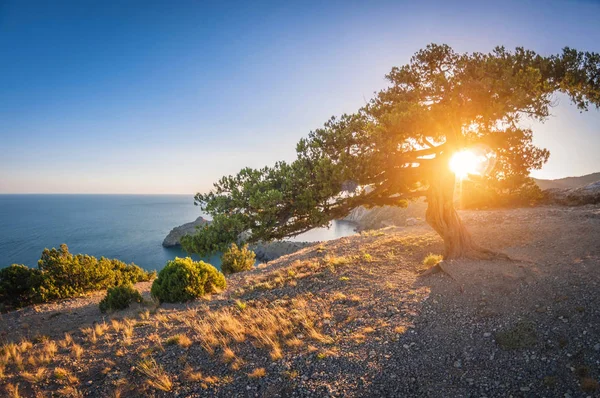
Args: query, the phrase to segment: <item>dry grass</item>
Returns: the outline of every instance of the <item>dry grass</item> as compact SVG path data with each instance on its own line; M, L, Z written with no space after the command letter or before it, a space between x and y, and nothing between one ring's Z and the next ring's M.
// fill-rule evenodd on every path
M73 345L73 340L72 336L68 333L65 333L64 339L60 341L58 343L61 348L68 348L72 343Z
M404 334L406 332L407 328L404 326L397 326L394 328L394 332L398 334Z
M236 356L234 352L231 348L227 347L225 347L222 354L223 360L224 362L229 363L235 360Z
M248 374L248 377L256 379L257 378L261 378L265 376L266 376L266 370L263 368L257 368L252 371L252 372Z
M77 360L80 360L84 352L84 349L79 345L74 343L73 345L72 343L71 349L70 351L72 356Z
M85 340L91 344L95 345L96 344L98 340L97 335L94 329L90 327L86 328L82 328L81 331L84 336Z
M178 334L168 338L165 342L165 344L170 345L179 345L180 347L187 348L191 346L192 345L192 341L189 337L184 334Z
M79 384L79 380L72 372L67 369L60 367L56 367L53 373L54 377L58 380L65 380L70 384L75 385Z
M184 370L183 373L183 378L185 381L192 382L198 382L203 380L203 376L201 372L199 371L195 371L191 366L187 365Z
M118 333L119 332L120 332L124 325L123 323L116 319L111 319L111 325L114 331Z
M30 372L23 372L21 373L21 377L27 381L33 384L39 383L43 381L46 377L47 369L43 367L37 369L34 373Z
M424 265L429 267L434 266L441 262L443 260L443 256L430 253L424 259L422 263Z
M7 394L7 398L20 398L21 396L19 392L19 384L17 383L16 385L11 383L8 383L5 388Z
M146 377L146 382L151 386L162 391L171 391L173 384L170 377L159 364L157 364L155 360L151 358L147 358L142 360L137 363L136 367L139 372Z
M104 322L100 323L98 323L94 326L94 330L95 334L99 337L102 337L109 329L110 328L109 325Z

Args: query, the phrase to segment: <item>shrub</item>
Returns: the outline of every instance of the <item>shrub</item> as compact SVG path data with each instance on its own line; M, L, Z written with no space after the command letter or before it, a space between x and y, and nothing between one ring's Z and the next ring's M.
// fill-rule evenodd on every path
M255 253L251 250L249 250L247 244L240 248L234 243L232 243L230 248L226 251L224 253L221 259L221 269L224 274L230 274L250 270L254 267L255 261Z
M132 284L127 284L108 288L106 297L99 303L100 311L103 312L121 310L128 308L130 304L135 302L139 303L143 300L139 291L134 288Z
M81 254L74 255L69 252L67 245L63 244L59 249L44 249L38 264L38 269L33 269L20 265L16 265L0 270L0 305L8 308L24 306L33 303L41 303L56 299L67 298L83 294L88 291L104 289L123 284L131 284L142 281L148 281L154 277L154 273L149 273L134 264L127 264L115 259L107 259L103 257L99 260L92 256Z
M42 279L41 271L29 268L23 265L14 264L6 268L0 269L0 303L6 309L15 308L32 303L36 295L36 291L39 287Z
M176 258L168 262L165 267L159 272L158 277L154 282L151 289L152 296L162 302L185 302L204 295L215 292L219 289L225 288L226 284L224 275L211 265L201 261L193 261L190 257L184 258Z

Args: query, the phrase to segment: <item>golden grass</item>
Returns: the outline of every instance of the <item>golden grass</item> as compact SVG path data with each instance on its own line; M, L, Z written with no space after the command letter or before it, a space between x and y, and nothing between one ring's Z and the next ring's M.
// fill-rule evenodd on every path
M108 330L110 328L109 325L104 322L100 323L98 323L94 326L94 330L95 334L99 337L103 336Z
M34 373L28 372L22 372L21 375L22 378L31 383L34 384L42 382L45 378L46 377L47 369L43 367L37 369Z
M178 334L168 338L165 342L165 344L170 345L179 345L180 347L187 348L191 346L192 345L192 341L191 340L187 335L183 334Z
M29 351L33 346L33 345L29 340L23 339L20 343L18 348L21 353L25 353Z
M232 362L236 357L235 353L234 352L231 348L227 347L226 346L223 350L222 357L223 357L223 361L227 363Z
M148 385L155 388L167 392L172 390L173 384L170 377L158 363L152 358L147 358L142 360L137 363L136 368L140 373L146 377L146 381Z
M404 334L406 332L407 328L404 326L397 326L394 328L394 332L398 334Z
M97 335L94 329L90 327L86 327L88 328L82 328L81 331L86 341L94 345L96 344L98 340Z
M443 260L443 256L430 253L424 259L422 263L426 266L434 266L441 262Z
M73 345L73 340L72 336L68 333L65 333L64 338L63 340L59 341L59 343L58 343L61 348L68 348L72 343Z
M5 388L8 395L6 396L9 398L20 398L21 396L19 392L19 384L17 383L16 385L11 383L8 383Z
M114 331L118 333L119 332L120 332L123 327L124 326L122 322L121 322L117 319L111 319L111 325Z
M78 344L74 344L76 343L72 344L70 352L71 352L72 357L76 359L76 360L80 360L84 352L84 349Z
M190 382L198 382L203 380L203 376L201 372L199 371L195 371L191 366L187 365L184 369L183 374L183 380Z
M248 377L253 378L261 378L265 376L266 376L266 372L265 368L256 368L250 373L248 373Z

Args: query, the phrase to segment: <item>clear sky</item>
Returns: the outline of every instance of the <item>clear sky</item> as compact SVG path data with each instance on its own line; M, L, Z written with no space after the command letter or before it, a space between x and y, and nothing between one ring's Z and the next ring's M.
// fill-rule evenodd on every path
M0 0L0 193L191 193L208 190L221 175L234 173L244 166L259 167L294 158L295 142L333 115L354 111L385 85L384 76L392 66L406 64L413 53L431 42L451 44L457 51L490 51L495 45L524 46L544 54L558 53L564 45L600 53L600 1L585 0L561 1L364 1L270 2L134 1L20 1ZM534 122L536 142L551 150L550 162L536 176L550 179L600 171L600 112L596 109L582 115L562 98L550 121L540 127Z

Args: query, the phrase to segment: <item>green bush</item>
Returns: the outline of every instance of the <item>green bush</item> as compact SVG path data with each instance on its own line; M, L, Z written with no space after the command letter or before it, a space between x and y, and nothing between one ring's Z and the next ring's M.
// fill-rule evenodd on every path
M152 279L156 273L149 273L134 264L126 264L116 259L96 258L92 256L81 254L74 255L69 252L67 245L63 244L59 249L44 249L38 264L38 269L34 269L21 265L13 265L4 269L0 270L0 307L7 309L17 308L34 303L41 303L57 299L73 297L80 295L88 291L99 290L123 284L131 284Z
M39 291L40 301L45 302L50 300L77 296L89 291L105 289L109 287L123 284L147 281L153 278L153 273L149 273L134 264L126 264L116 259L107 259L102 256L99 260L92 256L81 254L74 255L69 253L67 245L63 244L59 249L45 249L38 263L38 267L44 275L43 281Z
M254 266L255 262L255 253L249 249L247 244L240 248L234 243L232 243L230 248L226 251L224 253L221 259L221 268L223 273L227 275L228 274L251 270Z
M42 280L42 275L39 270L29 268L23 265L14 264L6 268L0 269L0 304L6 309L17 308L34 302Z
M130 304L135 302L139 303L143 300L139 291L134 288L132 284L126 284L108 288L106 296L99 304L100 311L104 313L110 311L122 310L128 308Z
M211 265L201 261L193 261L190 257L184 258L176 258L172 261L168 261L165 267L159 272L158 277L154 282L151 289L152 296L161 302L185 302L204 295L215 292L219 289L225 288L226 284L224 275Z

